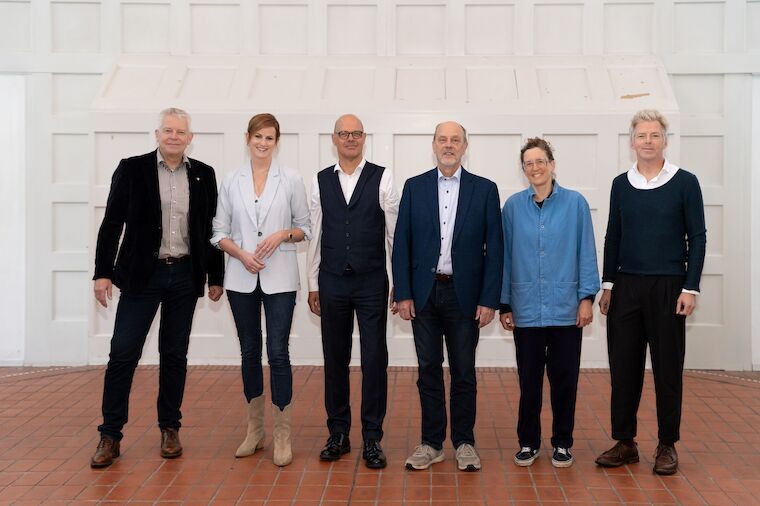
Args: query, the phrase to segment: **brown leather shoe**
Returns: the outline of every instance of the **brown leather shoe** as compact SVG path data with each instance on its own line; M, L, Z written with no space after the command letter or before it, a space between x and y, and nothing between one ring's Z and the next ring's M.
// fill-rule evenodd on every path
M168 428L161 431L161 456L164 458L171 459L176 458L182 455L183 448L180 442L177 429Z
M120 453L120 442L108 436L102 436L95 452L91 459L90 464L91 468L99 468L111 466L115 458L119 457Z
M614 446L600 455L595 461L597 465L604 467L619 467L626 464L635 463L639 462L639 457L636 443L634 442L632 446L619 441Z
M656 474L663 475L672 475L677 471L678 465L678 456L674 446L660 443L657 447L655 454L655 462L653 470Z

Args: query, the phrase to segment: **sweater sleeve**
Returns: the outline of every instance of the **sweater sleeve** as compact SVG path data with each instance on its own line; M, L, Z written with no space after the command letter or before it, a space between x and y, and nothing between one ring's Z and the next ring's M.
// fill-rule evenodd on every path
M687 244L687 265L686 274L683 289L699 291L699 285L705 258L706 248L706 230L703 200L700 186L697 177L692 175L684 190L684 216L686 228Z
M619 203L619 188L617 177L613 182L610 195L610 201L608 223L605 237L602 281L614 283L619 265L619 254L621 231L621 221Z

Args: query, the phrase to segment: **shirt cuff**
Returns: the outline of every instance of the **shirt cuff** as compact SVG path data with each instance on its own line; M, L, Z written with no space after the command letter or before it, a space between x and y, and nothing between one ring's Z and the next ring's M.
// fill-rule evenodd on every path
M684 289L686 288L682 289L682 293L686 293L695 295L700 295L700 292L696 290L694 290Z
M602 285L602 289L607 290L612 290L614 285L614 283L612 282L603 282Z
M508 313L512 312L512 309L510 304L500 304L499 311L500 314Z

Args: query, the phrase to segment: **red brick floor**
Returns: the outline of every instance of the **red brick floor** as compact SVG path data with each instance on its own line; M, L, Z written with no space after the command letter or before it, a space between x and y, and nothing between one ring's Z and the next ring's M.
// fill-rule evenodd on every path
M576 465L567 469L553 469L546 451L531 468L517 468L511 461L517 445L515 433L518 392L515 369L480 369L476 440L484 465L481 473L458 473L451 448L446 448L447 460L427 471L407 472L403 461L418 442L420 415L414 369L392 368L389 375L389 404L384 444L390 465L381 472L367 470L360 459L358 409L354 409L354 450L338 463L320 463L317 456L326 436L320 367L295 367L294 390L293 464L280 470L271 463L271 441L251 458L235 459L233 454L245 431L243 399L238 367L199 366L190 368L184 404L183 457L165 461L158 455L159 433L155 425L156 367L138 368L121 456L111 468L93 471L87 464L97 442L103 369L98 367L38 369L28 368L0 368L0 504L111 504L172 502L186 504L381 504L385 505L506 504L760 504L760 373L736 375L692 371L686 373L682 440L678 445L682 469L673 477L661 477L651 474L656 428L652 380L648 375L640 412L640 463L609 471L594 466L593 458L609 446L609 374L605 371L583 371L579 387L574 450ZM352 372L352 392L358 395L359 371ZM544 410L544 428L551 427L549 411ZM267 432L271 435L271 417L267 414Z

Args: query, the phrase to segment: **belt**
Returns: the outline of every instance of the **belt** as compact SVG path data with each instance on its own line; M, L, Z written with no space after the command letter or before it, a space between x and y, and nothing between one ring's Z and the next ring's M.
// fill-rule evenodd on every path
M441 273L436 273L435 278L438 281L452 281L453 279L453 275Z
M181 263L186 261L190 259L190 255L186 255L181 257L168 257L161 259L157 260L159 264L166 265L171 265Z

